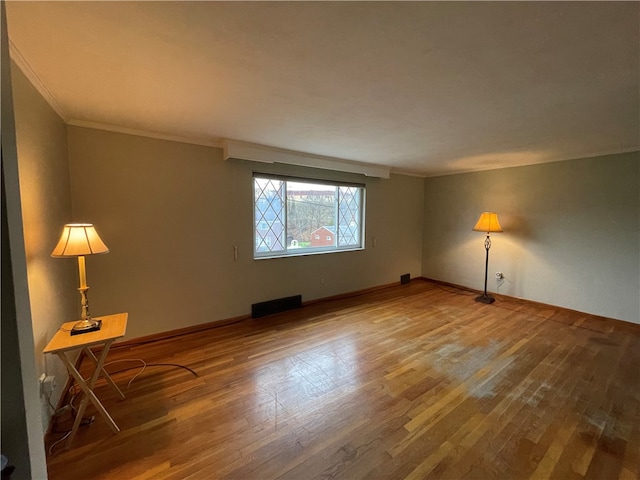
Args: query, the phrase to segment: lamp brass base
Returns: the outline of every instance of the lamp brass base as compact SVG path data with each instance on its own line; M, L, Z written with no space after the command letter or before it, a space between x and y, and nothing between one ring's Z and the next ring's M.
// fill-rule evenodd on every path
M100 330L102 321L100 320L89 319L85 319L75 324L72 328L70 335L76 335Z
M475 301L487 304L490 304L495 302L495 298L489 295L483 295L476 297Z

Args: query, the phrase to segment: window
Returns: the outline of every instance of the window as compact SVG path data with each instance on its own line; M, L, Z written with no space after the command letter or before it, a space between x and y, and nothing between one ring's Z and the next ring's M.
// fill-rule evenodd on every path
M261 174L254 174L254 231L255 243L254 258L266 258L363 249L365 185L329 182Z

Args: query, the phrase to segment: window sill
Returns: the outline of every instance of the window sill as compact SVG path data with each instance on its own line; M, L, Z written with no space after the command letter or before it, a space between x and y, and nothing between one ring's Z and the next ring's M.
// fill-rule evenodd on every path
M355 247L353 248L344 249L336 250L330 250L308 251L297 253L288 253L284 255L280 255L274 254L275 255L254 256L253 260L261 260L278 259L294 257L298 257L316 255L345 253L350 252L361 251L365 250L365 247Z

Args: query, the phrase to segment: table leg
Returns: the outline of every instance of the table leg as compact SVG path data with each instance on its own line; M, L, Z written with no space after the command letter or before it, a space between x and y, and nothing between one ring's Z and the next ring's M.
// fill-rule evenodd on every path
M64 352L58 352L58 355L67 368L69 372L78 383L85 395L81 402L69 437L67 441L67 448L69 448L76 434L89 401L94 405L115 433L120 432L119 428L94 393L93 390L98 377L103 368L104 363L111 341L106 346L97 362L96 368L87 384L79 372L67 357Z
M89 398L88 394L85 394L81 401L80 405L77 411L71 431L66 443L66 448L69 449L71 445L79 427L83 417ZM79 382L77 378L75 379Z
M104 368L102 368L101 371L102 375L109 384L113 387L122 399L126 398L125 396L118 387L113 381ZM84 349L87 354L93 361L96 366L97 370L98 360L91 350L88 348Z

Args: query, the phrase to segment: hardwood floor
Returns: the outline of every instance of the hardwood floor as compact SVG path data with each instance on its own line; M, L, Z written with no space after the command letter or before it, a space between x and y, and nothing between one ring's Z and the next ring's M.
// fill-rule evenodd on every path
M640 326L505 298L489 306L475 302L473 293L416 279L409 284L347 299L317 303L302 309L148 344L112 349L108 361L140 358L149 363L176 363L192 368L198 376L176 366L149 366L127 386L140 367L112 375L127 397L121 401L103 381L95 391L123 431L114 435L101 417L81 428L70 451L57 444L48 459L50 479L310 479L317 478L370 479L466 478L489 479L553 478L630 479L640 475ZM109 372L141 364L135 361L110 364ZM63 431L71 421L60 417L55 428Z

